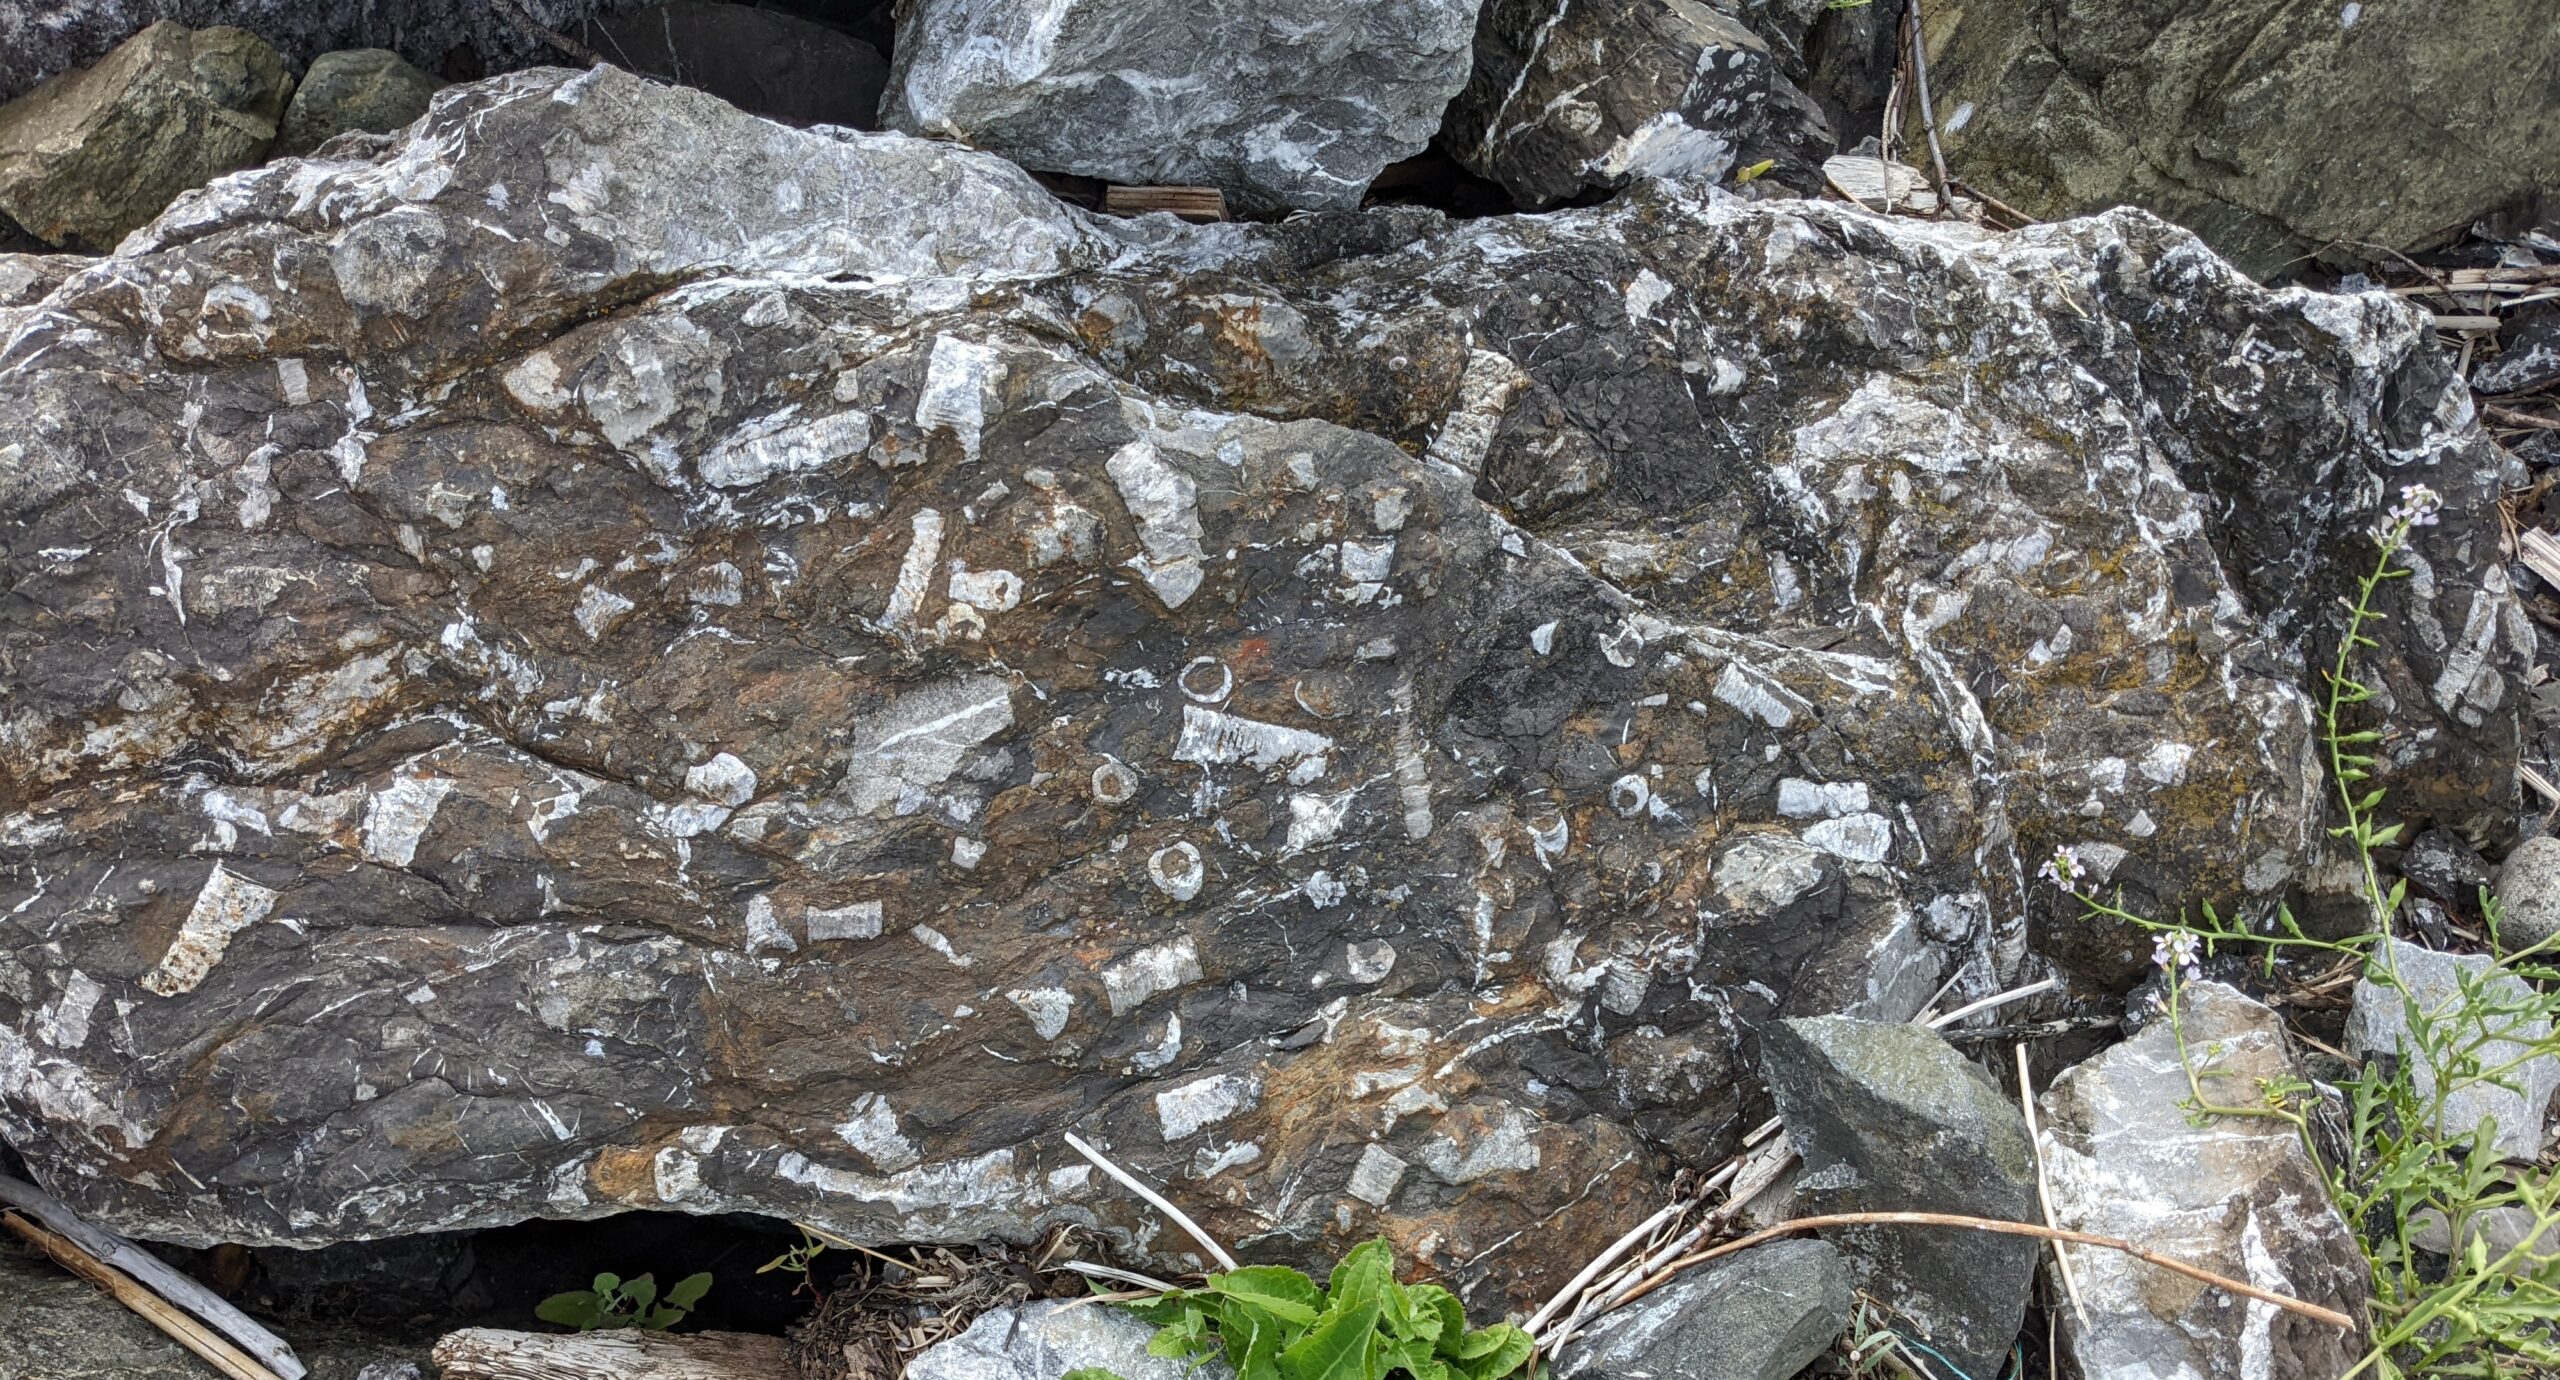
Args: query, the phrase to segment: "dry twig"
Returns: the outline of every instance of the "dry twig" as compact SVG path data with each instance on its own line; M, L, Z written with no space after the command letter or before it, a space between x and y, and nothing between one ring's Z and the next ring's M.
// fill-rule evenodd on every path
M2045 1226L2059 1228L2052 1206L2033 1091L2030 1066L2025 1045L2021 1043L2013 1046L2019 1081L2020 1103L2035 1161L2037 1194ZM2088 1325L2088 1314L2064 1243L2056 1241L2050 1244L2060 1277L2075 1314L2084 1328Z
M1239 1268L1238 1262L1199 1225L1168 1200L1123 1170L1074 1133L1068 1132L1063 1136L1070 1147L1165 1215L1194 1239L1223 1270L1232 1271Z

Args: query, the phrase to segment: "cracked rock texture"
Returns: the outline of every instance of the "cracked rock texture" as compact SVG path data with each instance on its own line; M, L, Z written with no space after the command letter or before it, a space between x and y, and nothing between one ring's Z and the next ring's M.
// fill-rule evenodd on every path
M328 53L312 63L295 89L279 129L278 153L306 154L331 137L352 130L386 133L397 130L424 112L433 95L444 84L386 49L360 49Z
M1222 187L1232 204L1249 211L1354 207L1381 168L1423 151L1468 74L1480 0L917 0L902 14L881 119L885 127L957 140L1004 155L1025 167L1135 184L1201 184Z
M2140 965L2141 938L2096 933L2029 875L2054 845L2079 843L2139 900L2264 909L2318 857L2306 647L2386 494L2422 477L2451 501L2391 607L2404 770L2512 774L2518 624L2496 563L2495 464L2414 309L2257 288L2184 234L2131 211L2002 237L1659 183L1600 210L1454 224L1420 211L1202 227L1089 219L995 158L904 136L792 129L606 68L532 71L448 90L405 132L216 181L102 261L1 271L39 297L0 316L0 1130L57 1194L145 1238L309 1243L640 1207L771 1212L867 1239L974 1239L1087 1220L1166 1270L1189 1248L1060 1143L1077 1129L1256 1256L1319 1263L1380 1230L1491 1311L1529 1304L1650 1210L1671 1167L1719 1157L1758 1116L1756 1031L1779 1015L1910 1016L1945 984L1977 996L2055 960L2100 984Z
M1931 84L1945 153L1958 174L2036 216L2065 216L2134 203L2189 227L2251 274L2272 274L2334 245L2354 259L2434 243L2461 233L2477 218L2560 181L2560 53L2547 0L2488 0L2447 7L2312 0L1959 0L1927 7ZM2510 59L2483 65L2478 55L2493 50Z
M2321 1172L2292 1123L2263 1118L2215 1117L2196 1125L2183 1105L2193 1093L2172 1024L2160 1019L2133 1038L2065 1072L2041 1097L2043 1154L2057 1227L2116 1237L2206 1269L2355 1316L2363 1316L2369 1278L2360 1246L2329 1197ZM2193 1376L2203 1380L2327 1380L2345 1372L2363 1353L2356 1335L2168 1274L2114 1251L2067 1247L2086 1310L2056 1309L2063 1347L2081 1375ZM2263 1081L2302 1079L2275 1013L2224 985L2195 981L2181 988L2180 1021L2203 1097L2219 1105L2258 1106Z
M1444 149L1469 169L1500 183L1523 206L1542 207L1587 194L1613 190L1641 177L1696 177L1715 183L1772 139L1772 123L1792 124L1774 141L1805 150L1812 165L1831 152L1831 136L1818 111L1779 74L1768 46L1737 19L1698 0L1642 0L1622 6L1562 0L1487 0L1480 19L1472 76L1449 110L1441 136Z

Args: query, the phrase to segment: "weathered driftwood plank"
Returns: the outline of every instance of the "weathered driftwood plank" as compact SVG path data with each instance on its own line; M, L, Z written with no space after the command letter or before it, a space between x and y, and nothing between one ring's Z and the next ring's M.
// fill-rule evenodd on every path
M445 1380L791 1380L793 1373L780 1337L724 1332L671 1334L624 1330L569 1334L538 1334L474 1327L450 1333L436 1343L432 1355Z
M1111 215L1133 216L1156 211L1168 211L1182 219L1196 223L1219 222L1227 218L1223 193L1219 188L1202 186L1132 186L1115 184L1107 187L1104 194L1104 209Z

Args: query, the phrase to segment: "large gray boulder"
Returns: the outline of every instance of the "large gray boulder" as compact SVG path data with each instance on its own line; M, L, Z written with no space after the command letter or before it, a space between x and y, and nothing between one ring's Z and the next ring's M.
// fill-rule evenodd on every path
M386 133L402 128L423 113L441 81L401 59L396 52L377 48L331 52L314 61L296 86L281 123L276 149L279 154L305 154L335 135L351 131Z
M1802 97L1784 103L1773 97L1773 86L1792 94L1765 43L1733 17L1701 0L1639 0L1623 5L1576 4L1568 0L1486 0L1479 25L1472 76L1449 108L1441 137L1443 147L1464 166L1503 185L1522 206L1541 207L1594 192L1615 190L1640 177L1722 178L1769 140L1772 118L1813 127L1797 135L1815 163L1830 152L1828 130Z
M257 162L274 142L294 81L282 58L253 33L229 26L196 30L162 22L138 34L93 67L54 78L0 109L0 210L49 245L92 251L104 250L160 212L172 199L218 175Z
M1780 1021L1762 1031L1762 1065L1788 1137L1804 1164L1794 1188L1801 1215L1886 1211L1921 1211L2032 1222L2038 1218L2032 1145L2018 1104L1936 1034L1918 1025L1825 1017ZM2030 1238L1929 1227L1854 1226L1828 1229L1824 1235L1847 1251L1860 1284L1964 1373L1996 1374L2020 1329L2039 1247Z
M1854 1300L1850 1270L1837 1249L1824 1241L1780 1240L1698 1267L1669 1285L1600 1319L1556 1361L1556 1380L1688 1380L1693 1376L1719 1380L1789 1380L1832 1347L1849 1327Z
M2560 181L2560 53L2547 0L2485 0L2453 6L2289 0L1955 0L1926 7L1936 115L1948 159L1959 175L2036 216L2066 216L2130 202L2188 226L2251 274L2275 274L2323 252L2364 260L2460 234L2477 218ZM2482 52L2507 53L2509 60L2482 64Z
M2056 1226L2119 1238L2234 1279L2360 1317L2369 1291L2368 1267L2353 1232L2330 1199L2322 1172L2291 1123L2270 1118L2192 1116L2187 1105L2196 1087L2218 1105L2258 1106L2264 1083L2302 1079L2275 1013L2222 984L2196 981L2182 987L2178 1029L2165 1020L2060 1075L2040 1099L2042 1145ZM2357 1335L2185 1279L2114 1251L2067 1246L2085 1309L2053 1310L2064 1350L2082 1375L2333 1380L2363 1355ZM2178 1041L2181 1033L2196 1063L2193 1089Z
M1224 189L1231 204L1252 211L1353 207L1382 167L1423 150L1467 76L1479 0L917 0L903 12L881 121L889 128L963 141L1032 168L1137 184L1208 184Z
M1258 1256L1318 1266L1384 1229L1491 1315L1530 1304L1653 1208L1671 1167L1728 1154L1753 1104L1752 1031L1785 1014L1908 1019L1950 979L1974 995L2041 968L2018 916L2077 911L2027 876L2055 843L2120 846L2116 876L2177 903L2265 907L2317 858L2320 791L2298 638L2382 496L2420 475L2452 498L2385 650L2445 695L2400 709L2445 754L2514 706L2506 601L2485 590L2498 478L2420 312L2393 301L2265 292L2153 218L2129 212L2004 237L1658 183L1603 209L1456 224L1416 211L1203 227L1086 218L1004 161L934 141L782 126L612 69L528 72L450 91L402 134L221 179L13 315L0 349L0 665L0 1133L81 1210L142 1237L302 1244L645 1208L790 1216L865 1240L1024 1238L1072 1221L1171 1271L1194 1253L1062 1144L1076 1130ZM2220 516L2254 503L2302 524L2308 577L2260 592ZM2480 646L2419 637L2446 604L2486 612ZM2113 938L2063 952L2096 981L2124 956Z

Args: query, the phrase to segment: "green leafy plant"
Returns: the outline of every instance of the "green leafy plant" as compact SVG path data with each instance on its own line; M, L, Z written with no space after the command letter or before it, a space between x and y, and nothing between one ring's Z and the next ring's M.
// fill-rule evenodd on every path
M669 1288L661 1300L652 1274L625 1280L611 1273L597 1274L590 1289L559 1293L543 1300L536 1308L537 1318L583 1332L624 1327L663 1332L681 1322L711 1288L712 1276L706 1272L688 1276Z
M1522 1369L1531 1359L1534 1344L1526 1333L1508 1324L1470 1330L1457 1297L1439 1285L1398 1283L1391 1249L1383 1239L1357 1246L1336 1266L1323 1287L1293 1268L1251 1265L1209 1276L1202 1288L1166 1291L1124 1307L1159 1328L1149 1352L1169 1359L1222 1355L1240 1380L1381 1380L1401 1374L1415 1380L1498 1380ZM1070 1373L1064 1380L1121 1380L1108 1370L1088 1368Z
M2310 936L2283 910L2265 933L2231 922L2205 907L2203 923L2154 921L2097 895L2075 850L2059 849L2040 874L2077 896L2092 917L2128 922L2154 933L2154 959L2166 974L2164 1009L2187 1069L2189 1117L2270 1116L2293 1123L2316 1160L2322 1159L2309 1121L2317 1090L2295 1079L2259 1083L2256 1102L2216 1101L2203 1090L2212 1053L2189 1050L2180 1021L2180 987L2199 974L2198 958L2227 946L2258 945L2263 971L2273 973L2279 953L2351 959L2369 982L2398 998L2407 1032L2396 1056L2369 1059L2343 1089L2349 1126L2345 1155L2321 1166L2331 1197L2358 1234L2372 1274L2370 1347L2347 1375L2508 1378L2548 1373L2560 1358L2560 1179L2546 1165L2509 1163L2496 1149L2495 1126L2463 1125L2446 1114L2462 1093L2489 1085L2517 1091L2526 1062L2560 1055L2560 970L2534 962L2536 950L2500 955L2485 969L2456 971L2454 994L2431 1007L2402 979L2389 937L2406 894L2405 880L2385 888L2375 851L2398 843L2403 826L2379 822L2385 792L2370 784L2385 730L2347 727L2349 712L2377 698L2352 670L2356 653L2380 646L2368 631L2385 617L2375 605L2382 588L2409 573L2396 559L2415 528L2434 524L2441 500L2423 485L2410 485L2374 532L2379 555L2358 584L2319 709L2320 733L2344 822L2330 831L2353 849L2371 931L2332 941ZM2484 893L2481 901L2494 949L2499 931L2497 904Z
M780 1270L799 1275L800 1281L793 1289L794 1296L806 1290L814 1296L820 1295L814 1272L815 1261L828 1249L828 1243L804 1226L799 1226L802 1242L758 1268L756 1273L763 1274Z

